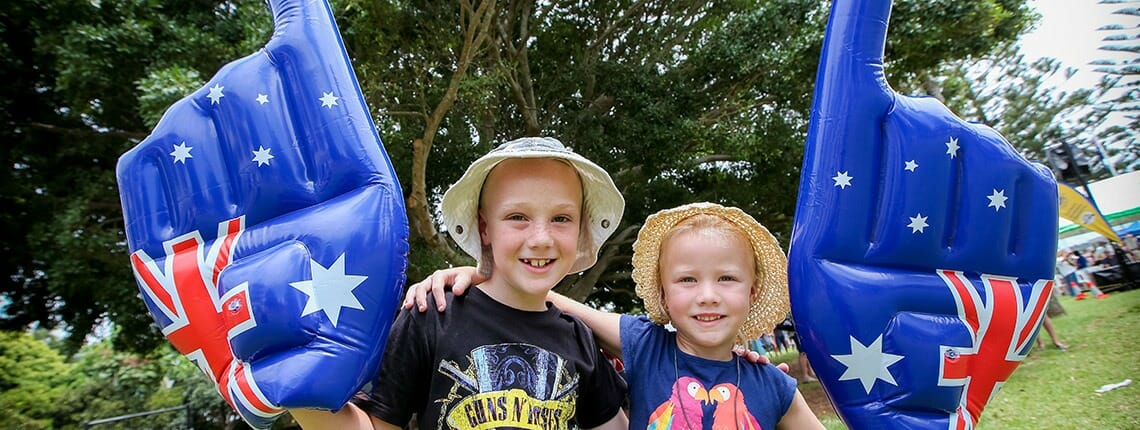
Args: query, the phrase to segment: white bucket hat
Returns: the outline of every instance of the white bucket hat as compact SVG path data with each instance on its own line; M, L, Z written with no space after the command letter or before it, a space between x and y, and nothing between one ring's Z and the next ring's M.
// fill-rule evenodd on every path
M483 248L478 230L478 210L483 184L490 171L502 160L517 158L543 158L563 160L575 168L582 183L583 199L585 214L577 257L570 270L571 274L583 271L595 265L600 247L619 225L624 209L624 200L608 173L599 166L569 149L556 139L547 137L527 137L506 142L473 162L459 180L444 193L441 206L443 222L451 236L463 250L479 263L481 273L489 273L490 267L482 267L487 264L482 255Z

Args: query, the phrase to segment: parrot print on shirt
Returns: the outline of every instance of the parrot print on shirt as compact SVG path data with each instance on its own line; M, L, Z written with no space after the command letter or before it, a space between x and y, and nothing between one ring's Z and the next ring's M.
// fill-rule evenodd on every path
M709 402L709 394L703 385L695 379L690 377L681 377L674 383L671 397L663 403L650 415L647 430L663 430L701 428L703 415L702 404Z
M741 390L732 383L723 383L715 386L709 392L709 400L716 403L716 408L713 413L712 430L758 430L762 428L759 423L748 410Z

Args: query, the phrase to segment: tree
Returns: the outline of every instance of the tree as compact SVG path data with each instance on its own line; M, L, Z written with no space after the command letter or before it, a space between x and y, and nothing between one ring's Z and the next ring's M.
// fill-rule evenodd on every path
M627 201L626 215L595 267L558 287L570 296L614 304L617 310L636 309L629 273L630 244L642 219L659 209L701 199L742 207L787 241L817 61L829 3L821 0L640 0L604 0L595 2L467 1L452 2L339 0L332 6L363 90L404 189L413 226L408 278L415 280L444 265L471 262L457 252L434 215L441 194L476 157L508 138L539 134L554 135L612 172ZM3 49L4 102L2 137L13 144L3 150L3 202L16 210L2 214L5 280L0 291L10 302L0 320L9 328L62 325L70 331L73 351L98 320L108 319L120 328L115 347L149 351L161 338L151 324L128 268L113 169L117 156L144 137L167 104L198 86L224 63L255 51L269 36L269 19L262 2L253 0L145 2L18 1L0 12ZM943 62L984 55L997 45L1012 40L1033 20L1025 0L898 0L887 49L889 78L907 88L920 88Z
M1049 150L1058 147L1061 142L1067 142L1075 148L1082 148L1078 144L1097 123L1089 122L1073 127L1065 127L1061 119L1087 109L1095 102L1095 90L1083 89L1070 92L1058 89L1055 83L1057 79L1067 80L1075 70L1064 69L1057 60L1045 58L1029 63L1016 45L1009 45L993 54L976 61L966 60L952 64L946 70L946 76L942 82L942 90L948 105L964 118L986 124L998 131L1027 158L1047 162ZM1073 155L1083 160L1083 155Z
M1096 29L1104 34L1104 44L1099 49L1113 55L1114 59L1107 58L1095 61L1093 65L1100 66L1093 70L1105 74L1098 86L1097 102L1094 110L1095 114L1106 119L1106 126L1099 130L1094 138L1100 155L1105 156L1103 148L1118 154L1107 156L1106 168L1110 171L1130 171L1140 168L1140 148L1137 144L1137 133L1140 129L1140 84L1140 39L1134 32L1136 25L1130 27L1116 23L1102 26ZM1140 17L1140 8L1135 6L1136 0L1100 0L1101 4L1116 4L1127 5L1113 11L1112 15L1127 17Z
M5 428L20 429L52 429L52 417L60 400L64 397L71 368L62 355L28 333L5 331L0 331L0 422L5 423Z

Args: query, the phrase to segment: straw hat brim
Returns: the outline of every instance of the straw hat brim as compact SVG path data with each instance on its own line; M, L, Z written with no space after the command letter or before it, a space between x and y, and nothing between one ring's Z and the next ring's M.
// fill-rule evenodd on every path
M651 320L659 324L669 323L670 319L664 308L662 296L663 292L658 277L658 267L662 242L667 233L684 220L698 214L708 214L724 219L739 228L748 238L752 248L757 269L757 284L747 319L738 332L737 343L742 344L757 338L762 334L772 332L777 323L785 319L790 307L787 276L787 258L774 236L762 225L742 210L713 203L694 203L660 211L648 217L635 242L632 260L633 270L632 277L636 284L636 293L643 300L645 308Z

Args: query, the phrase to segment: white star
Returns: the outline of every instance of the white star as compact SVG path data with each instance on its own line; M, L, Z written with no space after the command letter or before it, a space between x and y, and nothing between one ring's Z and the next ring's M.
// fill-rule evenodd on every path
M252 160L253 161L257 162L258 166L266 165L270 164L270 160L276 157L270 154L271 150L260 145L259 144L259 149L253 152L254 156Z
M268 97L267 95L259 93L256 99L255 99L259 104L263 105L269 102Z
M348 275L344 274L344 264L345 254L342 254L329 268L325 268L315 261L311 260L312 280L289 283L293 287L310 296L300 316L305 316L318 311L324 311L331 321L334 327L337 325L341 308L347 307L355 309L364 310L363 306L351 291L359 286L368 276Z
M990 204L986 207L994 207L996 212L1005 207L1005 201L1009 198L1004 195L1004 190L999 191L999 190L994 189L993 194L986 197L990 200Z
M947 150L946 154L950 155L950 158L956 158L956 153L959 148L958 139L952 136L947 143L946 141Z
M837 176L832 178L835 182L835 186L837 186L844 190L848 186L852 186L851 182L854 177L848 176L848 172L844 171L845 172L837 172Z
M211 104L219 104L221 98L224 97L223 91L224 87L219 84L215 84L214 86L210 88L209 93L207 97L211 100Z
M834 359L845 365L846 369L839 379L841 381L859 379L868 395L875 382L880 379L897 387L897 383L888 369L888 367L904 358L903 356L885 353L882 352L882 336L880 335L871 345L865 346L854 337L850 337L851 353L846 355L831 355Z
M332 92L325 92L320 99L322 103L322 107L326 107L331 109L332 106L336 106L338 104L337 101L339 97L334 96Z
M924 233L924 228L930 226L925 222L928 218L921 215L919 212L915 217L909 217L911 222L908 227L912 228L912 234L917 232L920 233Z
M193 158L190 152L193 148L186 146L186 142L182 141L179 145L175 145L173 151L169 155L174 156L174 162L180 162L184 164L187 158Z
M914 160L910 160L905 163L905 165L904 169L908 171L913 172L917 169L918 165L916 161Z

